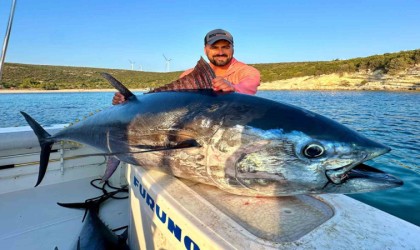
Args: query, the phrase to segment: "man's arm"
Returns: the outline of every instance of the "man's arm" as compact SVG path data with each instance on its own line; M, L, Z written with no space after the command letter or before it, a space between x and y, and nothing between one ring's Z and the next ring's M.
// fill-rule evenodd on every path
M237 84L234 84L233 87L234 87L236 92L253 95L255 95L257 91L257 89L260 84L260 76L258 72L258 75L251 75L244 78Z
M234 91L245 94L255 95L257 91L257 89L260 84L260 74L258 70L253 67L247 65L245 66L237 69L228 79L230 79L237 82L237 84L232 84Z

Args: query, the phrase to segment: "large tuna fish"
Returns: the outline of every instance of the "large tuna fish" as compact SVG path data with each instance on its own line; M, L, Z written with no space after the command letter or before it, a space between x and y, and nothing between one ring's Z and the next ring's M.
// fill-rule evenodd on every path
M51 136L27 114L22 113L39 138L41 148L40 173L37 184L41 182L46 170L51 146L54 142L62 140L71 140L91 145L122 161L150 169L160 170L175 176L215 186L228 192L243 195L278 196L301 194L366 192L401 186L403 181L381 171L367 166L361 163L390 151L388 147L368 139L354 131L334 121L320 115L298 107L253 96L234 93L220 93L211 91L211 80L215 74L202 58L191 74L165 86L136 97L120 83L109 75L103 74L129 101L100 112ZM119 160L111 161L106 176L110 175Z

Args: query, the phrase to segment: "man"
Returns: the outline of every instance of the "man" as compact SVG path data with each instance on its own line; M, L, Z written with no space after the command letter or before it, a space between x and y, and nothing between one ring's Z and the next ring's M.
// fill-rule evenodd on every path
M212 81L214 91L235 92L254 95L257 91L257 89L260 84L260 74L258 70L253 67L238 61L233 57L234 51L234 43L232 35L229 32L222 29L216 29L207 33L204 39L204 51L216 76ZM121 103L125 101L124 96L117 92L114 96L112 103L113 105ZM190 69L182 73L180 77L182 77L190 73L194 69Z

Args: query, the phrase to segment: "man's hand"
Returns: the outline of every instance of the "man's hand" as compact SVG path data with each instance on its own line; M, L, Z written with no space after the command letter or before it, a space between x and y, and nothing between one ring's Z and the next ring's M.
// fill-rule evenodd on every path
M115 105L120 104L126 101L124 96L119 92L116 92L114 95L113 99L112 100L112 104Z
M212 80L212 86L214 91L232 92L236 91L235 90L232 83L231 83L222 77L220 76L218 76Z

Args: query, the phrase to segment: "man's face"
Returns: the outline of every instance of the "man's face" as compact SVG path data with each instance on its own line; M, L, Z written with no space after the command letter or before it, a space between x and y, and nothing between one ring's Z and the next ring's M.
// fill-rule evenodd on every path
M224 40L220 40L211 45L209 44L205 45L205 52L209 60L213 65L220 66L224 66L228 64L229 64L232 59L234 50L233 47L228 41Z

